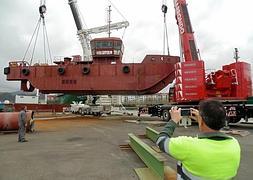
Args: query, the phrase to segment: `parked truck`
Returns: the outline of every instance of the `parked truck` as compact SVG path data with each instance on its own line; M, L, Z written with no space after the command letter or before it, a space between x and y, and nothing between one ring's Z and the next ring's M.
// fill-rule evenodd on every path
M71 105L71 112L76 114L85 115L92 115L99 116L103 114L110 114L111 112L111 99L109 96L105 95L101 96L99 96L98 100L97 98L93 96L89 96L87 100L87 104L84 104L82 101L78 102L73 101L73 102Z
M169 110L172 106L176 105L182 108L197 108L200 101L205 99L212 98L217 99L223 103L226 109L227 119L227 123L234 123L239 122L242 118L248 121L248 119L253 117L252 77L250 64L239 60L238 49L235 47L234 59L236 60L232 63L227 65L223 65L221 70L209 73L205 72L204 61L200 59L199 51L196 46L194 35L187 7L186 0L174 0L176 18L179 31L180 41L182 53L181 61L175 65L175 82L169 92L170 101L166 104L159 104L148 107L148 113L154 116L158 116L167 121L170 119Z
M98 105L94 105L78 104L71 104L71 112L75 114L86 115L92 115L99 116L103 114L109 114L111 112L111 108L110 106Z

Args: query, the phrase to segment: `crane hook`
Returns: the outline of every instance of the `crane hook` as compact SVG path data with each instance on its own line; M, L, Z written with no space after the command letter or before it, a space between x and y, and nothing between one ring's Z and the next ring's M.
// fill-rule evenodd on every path
M161 10L162 8L162 11L165 15L167 13L167 9L168 9L167 5L163 4Z
M39 9L40 17L43 18L44 18L44 14L46 13L46 8L45 4L44 4L40 6Z

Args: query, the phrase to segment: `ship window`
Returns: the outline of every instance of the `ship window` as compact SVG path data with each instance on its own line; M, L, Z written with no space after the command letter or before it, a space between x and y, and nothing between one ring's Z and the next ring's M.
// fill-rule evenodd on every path
M102 41L100 42L96 42L96 48L112 48L113 47L113 43L109 41Z
M124 45L122 43L121 52L124 52Z
M123 44L119 41L116 41L115 44L114 48L118 50L121 50L121 45Z
M120 55L120 50L114 50L114 55Z
M95 44L92 40L91 45L92 50L93 49L95 45Z

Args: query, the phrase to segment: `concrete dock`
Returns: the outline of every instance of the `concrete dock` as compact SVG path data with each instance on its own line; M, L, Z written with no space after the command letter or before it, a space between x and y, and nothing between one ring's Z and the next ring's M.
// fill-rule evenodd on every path
M132 150L123 150L118 145L128 144L128 133L133 133L138 135L145 134L145 127L149 126L159 131L162 127L154 124L141 123L129 123L124 120L135 119L138 117L125 117L118 116L114 117L102 117L98 118L92 117L71 117L63 119L59 118L52 120L36 120L36 132L31 134L25 134L29 142L23 143L17 143L17 133L4 133L0 134L0 180L66 180L94 180L98 179L109 180L115 179L120 180L137 180L138 178L134 171L134 168L145 167L143 163ZM244 125L242 126L234 126L233 129L248 130L251 134L244 137L238 135L234 136L240 142L242 151L241 156L241 165L236 179L252 179L253 175L253 171L250 170L253 165L252 157L253 151L253 125ZM177 128L175 132L175 136L182 135L196 135L198 126L192 126L187 128L181 127ZM168 156L168 163L172 168L176 168L176 161Z

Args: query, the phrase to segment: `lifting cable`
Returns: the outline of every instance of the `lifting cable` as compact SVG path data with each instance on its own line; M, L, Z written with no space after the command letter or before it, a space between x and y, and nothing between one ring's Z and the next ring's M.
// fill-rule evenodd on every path
M108 0L110 3L114 8L121 16L126 22L127 20L124 16L117 8L112 2L111 0Z
M124 15L120 12L118 8L113 4L111 0L108 0L109 2L118 13L126 22L127 20ZM126 28L125 26L121 39L123 39L125 34Z
M76 6L78 12L79 12L81 20L83 27L82 28L88 29L88 27L85 21L85 18L83 17L82 10L81 12L79 6ZM92 38L91 34L87 34L86 33L85 38L87 38L89 42L90 42Z
M52 59L51 50L50 48L48 36L46 26L44 19L43 20L43 33L44 47L44 57L47 64L48 62L46 55L46 43L44 42L47 42L48 51L50 59L50 63L52 63Z
M43 45L44 55L45 63L48 63L46 50L46 46L47 46L50 60L52 64L52 59L51 52L49 44L49 40L48 38L46 26L44 14L46 13L46 4L45 6L46 1L45 0L41 0L40 3L39 11L40 15L39 19L36 25L35 29L33 33L30 41L23 58L22 60L24 63L27 54L33 41L35 35L35 37L34 44L32 50L31 58L30 61L30 65L32 65L32 63L35 51L38 38L40 29L41 22L42 22L43 28ZM40 61L39 62L40 64Z
M22 61L24 62L28 51L30 47L34 36L37 31L37 30L40 25L40 18L36 26L31 39L25 53L23 58Z
M166 0L163 0L162 6L161 9L163 13L164 17L164 25L163 40L163 55L165 55L165 54L166 44L167 46L167 55L170 55L169 49L168 36L167 23L166 16L168 8L167 5Z

